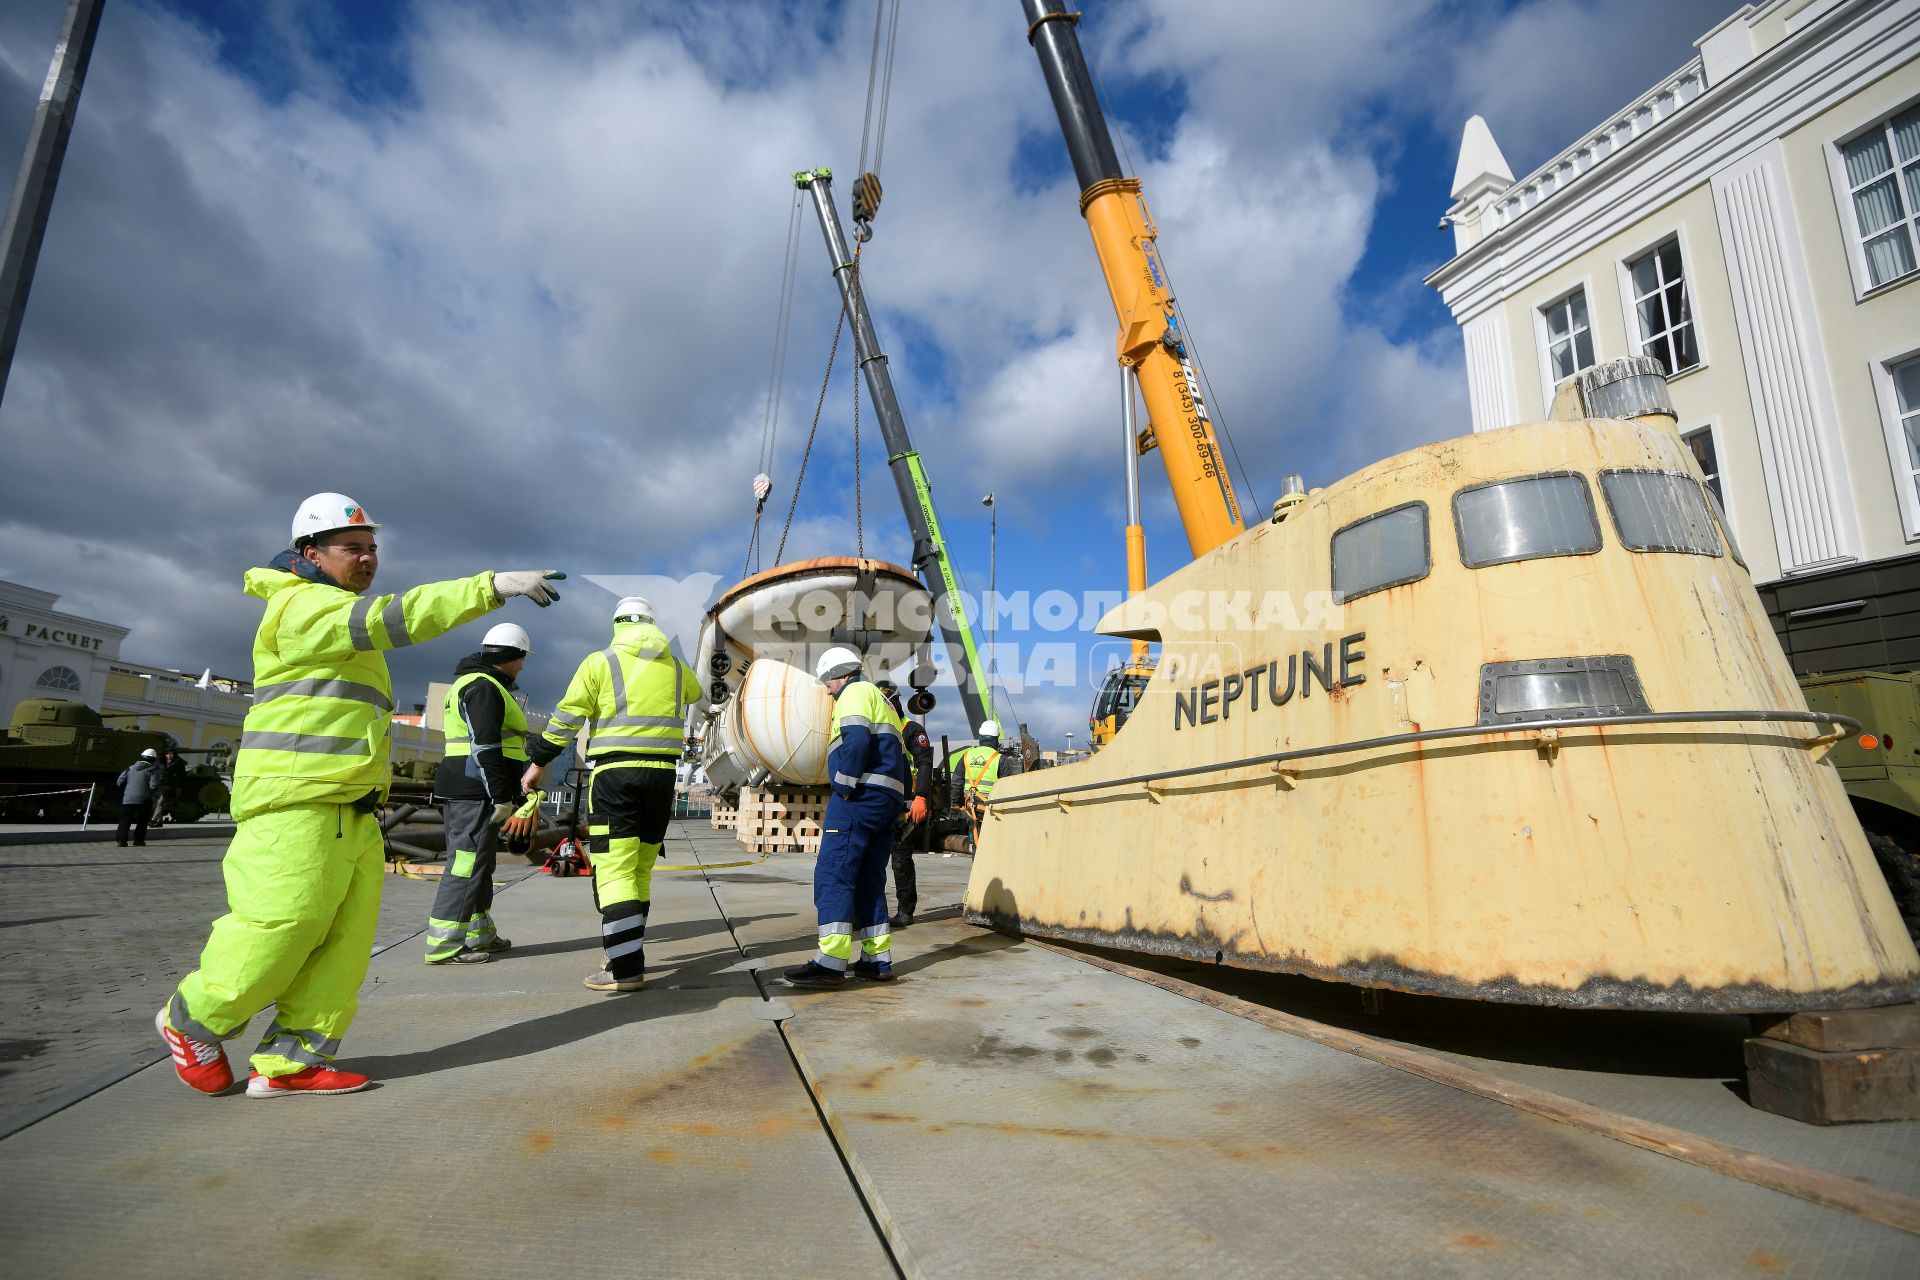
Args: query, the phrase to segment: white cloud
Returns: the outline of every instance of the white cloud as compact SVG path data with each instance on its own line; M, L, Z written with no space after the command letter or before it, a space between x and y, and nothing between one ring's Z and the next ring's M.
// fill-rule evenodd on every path
M535 11L429 0L414 7L391 61L409 76L408 93L372 104L308 42L290 51L284 94L240 76L215 37L156 4L113 6L102 28L0 423L9 450L0 492L0 574L68 593L73 603L136 626L130 656L243 671L253 615L237 579L277 549L291 506L319 488L350 492L384 521L382 587L502 566L557 564L581 574L733 575L745 550L793 169L826 163L849 175L859 134L871 10L726 2L645 13L611 2ZM1221 414L1267 499L1281 470L1350 469L1381 453L1466 426L1457 337L1397 341L1347 311L1383 184L1382 114L1443 98L1442 112L1465 108L1469 82L1539 95L1527 52L1599 30L1591 5L1545 0L1498 21L1427 3L1183 5L1169 1L1092 7L1082 32L1110 83L1143 76L1182 87L1163 151L1134 155ZM1010 0L906 6L886 148L887 201L863 267L909 423L944 504L995 488L1009 517L1111 523L1118 489L1112 314L1069 180L1034 183L1021 155L1059 145L1045 89ZM800 224L794 330L765 538L773 554L838 305L809 209ZM853 534L844 349L787 554L846 554ZM0 16L0 150L26 126L64 0L32 0ZM604 641L603 600L578 589L541 616L535 697L557 693L571 657ZM870 552L904 560L904 528L878 448L868 445L864 512ZM1084 720L1078 690L1028 713L1049 737ZM422 683L451 662L451 644L408 651L398 678ZM283 5L275 29L303 42Z

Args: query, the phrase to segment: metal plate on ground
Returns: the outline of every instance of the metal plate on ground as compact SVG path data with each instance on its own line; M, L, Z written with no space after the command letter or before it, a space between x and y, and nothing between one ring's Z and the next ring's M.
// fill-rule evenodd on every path
M1136 982L958 924L914 925L901 982L858 985L800 1001L785 1030L819 1078L820 1091L915 1262L929 1274L1313 1274L1688 1275L1768 1272L1910 1275L1920 1264L1920 1238L1743 1183L1285 1035Z

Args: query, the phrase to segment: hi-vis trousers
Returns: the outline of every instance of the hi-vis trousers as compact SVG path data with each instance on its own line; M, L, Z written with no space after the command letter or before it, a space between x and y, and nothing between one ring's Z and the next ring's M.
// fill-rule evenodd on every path
M821 967L844 971L851 960L856 939L866 960L889 960L891 939L885 888L895 826L904 806L901 798L879 788L862 786L854 799L834 794L828 800L813 885L818 924L818 949L812 960Z
M483 799L448 799L442 805L448 862L428 917L426 962L431 964L449 961L464 949L488 950L497 935L490 915L500 830L492 823L493 802Z
M672 813L675 790L675 770L673 761L609 761L595 765L588 794L589 852L594 868L594 897L602 915L602 936L607 970L616 978L634 978L644 973L644 934L650 906L650 881Z
M276 1077L332 1062L357 1011L357 992L368 970L384 877L383 840L376 815L347 805L311 804L267 812L241 821L222 865L230 912L215 921L196 970L182 980L168 1008L168 1025L198 1040L220 1041L238 1034L258 1011L275 1004L276 1014L251 1058L254 1071Z

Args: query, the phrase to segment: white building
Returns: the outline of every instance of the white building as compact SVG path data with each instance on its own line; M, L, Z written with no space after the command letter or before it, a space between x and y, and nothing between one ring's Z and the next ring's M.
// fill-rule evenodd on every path
M120 658L121 642L131 633L129 628L56 610L58 594L0 580L0 727L11 723L14 710L25 699L51 697L78 701L101 712L110 726L158 732L224 770L229 767L252 696L252 683L203 670L197 674L131 662ZM439 760L444 746L437 715L430 726L419 714L395 716L392 733L393 757L397 764L420 759ZM544 727L545 715L529 714L534 733Z
M9 723L13 709L23 698L58 697L76 700L100 709L107 687L109 671L118 662L119 648L130 629L99 620L66 613L55 608L59 595L0 580L0 713Z
M1784 618L1830 611L1834 624L1871 622L1875 637L1889 629L1881 601L1900 593L1861 571L1897 568L1920 588L1920 295L1920 4L1910 0L1775 0L1744 6L1696 42L1699 55L1517 181L1481 118L1467 122L1448 215L1457 255L1429 277L1462 328L1476 431L1545 418L1554 383L1593 362L1648 353L1667 365L1681 429L1723 502L1758 582L1781 584L1769 600L1794 654ZM1920 665L1920 639L1874 663L1839 653L1867 634L1837 630L1795 657L1799 665Z

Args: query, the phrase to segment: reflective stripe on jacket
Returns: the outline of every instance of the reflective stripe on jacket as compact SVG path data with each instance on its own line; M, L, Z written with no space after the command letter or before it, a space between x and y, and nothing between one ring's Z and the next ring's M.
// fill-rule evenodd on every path
M297 804L345 803L387 788L391 775L389 730L393 706L391 682L383 651L439 636L500 606L489 571L467 579L420 585L400 595L360 596L280 570L254 568L245 576L245 591L268 602L254 644L254 693L235 760L232 810L236 819Z
M999 777L1001 753L998 749L980 743L960 751L958 758L960 767L957 772L963 797L968 792L976 793L983 799L989 798Z
M908 792L909 769L902 739L903 722L876 686L858 677L844 686L835 701L828 761L829 782L835 795L851 796L858 787L870 787L886 791L903 800Z
M676 760L681 753L688 707L702 696L701 684L691 668L670 654L666 635L653 623L620 623L615 626L612 645L583 659L541 736L529 744L531 758L542 765L557 757L585 726L592 725L585 753L596 760L612 757Z

